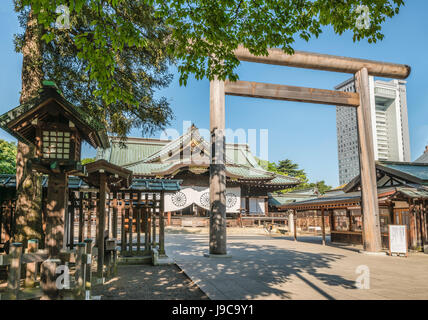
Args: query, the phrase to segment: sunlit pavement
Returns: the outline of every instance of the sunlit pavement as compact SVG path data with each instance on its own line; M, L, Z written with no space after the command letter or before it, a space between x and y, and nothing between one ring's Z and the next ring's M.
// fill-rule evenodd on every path
M258 235L229 235L228 240L228 252L233 256L229 258L207 258L202 255L208 252L208 235L176 234L166 234L167 254L174 259L181 269L212 299L382 299L428 299L428 254L412 254L408 257L371 256L359 253L355 250L351 250L329 245L321 246L318 239L310 238L297 242L287 237L273 237ZM368 285L369 289L359 289ZM369 281L363 282L362 277Z

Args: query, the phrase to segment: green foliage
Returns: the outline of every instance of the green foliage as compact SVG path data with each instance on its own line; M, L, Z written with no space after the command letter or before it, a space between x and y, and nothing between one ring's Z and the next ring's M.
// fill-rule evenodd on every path
M8 142L1 139L0 140L0 174L12 174L16 173L16 161L17 149L16 144L12 142Z
M81 160L81 164L84 165L89 164L87 163L91 163L95 161L95 158L85 158Z
M300 190L310 188L317 188L322 195L333 187L326 185L324 180L315 182L313 183L309 183L308 179L304 170L305 169L299 169L299 165L295 163L288 159L282 160L277 163L263 160L255 158L258 162L265 170L279 174L280 174L297 178L302 182L298 186L288 189L280 191L284 193L296 190Z
M150 15L143 16L151 23L164 22L171 34L161 40L166 47L168 54L177 59L181 85L186 83L190 74L199 79L207 78L211 80L216 76L223 80L227 78L235 81L238 77L235 71L239 63L234 54L235 49L242 43L254 55L267 55L268 47L278 47L289 53L293 53L293 44L297 37L309 41L313 36L318 37L322 32L322 26L332 26L336 34L343 34L346 30L352 32L354 41L366 39L370 42L382 41L381 24L398 13L400 8L404 4L403 0L238 0L115 0L19 0L19 4L23 6L31 5L39 20L46 30L43 39L47 42L54 41L57 34L52 25L60 14L54 13L58 5L63 4L69 5L72 19L72 28L63 32L75 49L76 63L82 63L88 79L96 81L97 85L89 88L97 96L101 97L107 106L119 101L132 105L138 102L132 91L124 90L114 75L120 70L122 62L119 58L127 48L135 48L141 50L150 50L153 43L150 32L135 21L136 17L135 8L150 7ZM358 16L355 10L358 5L367 5L370 10L371 26L367 29L358 29L356 23ZM75 17L82 15L87 17L84 29L74 24L83 22ZM86 15L85 10L89 10L92 14ZM157 32L156 26L150 31Z
M173 116L168 101L163 97L155 98L155 91L168 85L172 79L168 71L168 64L171 60L165 43L169 33L162 20L155 17L151 6L146 5L144 1L119 1L113 6L112 0L105 7L111 6L109 10L94 5L94 1L74 1L79 6L74 9L71 1L70 29L59 29L46 22L50 19L56 19L57 14L48 10L39 13L39 21L44 23L40 27L42 36L43 68L44 78L55 82L59 89L69 101L82 108L95 119L101 120L109 132L124 137L133 128L140 128L143 134L149 134L167 125ZM21 26L25 29L27 23L29 8L22 4L32 4L33 12L38 10L39 6L51 8L52 2L22 1L16 0L16 9L19 13ZM24 34L15 37L16 49L20 52L24 39Z

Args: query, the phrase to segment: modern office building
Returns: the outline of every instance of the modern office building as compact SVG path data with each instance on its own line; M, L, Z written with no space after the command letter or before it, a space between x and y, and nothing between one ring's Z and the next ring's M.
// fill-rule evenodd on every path
M408 124L406 89L406 81L399 80L383 81L374 79L374 77L370 77L370 96L372 109L371 113L373 133L373 142L375 154L375 160L392 161L410 161L410 146ZM337 105L336 112L337 133L338 145L339 179L341 185L346 183L359 174L359 161L356 109ZM352 78L335 87L336 90L351 92L355 92L355 86L354 79Z

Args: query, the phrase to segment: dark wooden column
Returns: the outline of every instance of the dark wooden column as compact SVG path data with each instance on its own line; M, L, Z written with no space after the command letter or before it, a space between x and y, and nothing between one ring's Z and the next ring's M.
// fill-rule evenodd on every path
M152 222L152 247L155 248L156 248L156 211L157 205L156 194L153 194L153 205Z
M49 257L58 257L60 251L63 247L64 235L64 218L65 214L68 189L68 176L64 173L50 173L48 180L47 209L46 224L46 248L48 249Z
M132 255L133 249L133 216L134 218L133 209L133 195L134 194L130 193L129 205L128 216L128 236L129 234L128 243L128 249L130 254Z
M83 192L79 192L79 208L78 206L79 214L79 225L78 238L78 242L81 243L83 242L84 225L84 221L83 202L83 198L84 194Z
M225 99L224 82L216 79L210 82L210 124L211 146L210 180L210 225L209 248L209 254L214 255L227 255L226 220L226 175L224 159L225 157L225 138L224 134L225 126Z
M322 228L322 245L325 245L326 244L325 227L324 209L325 208L321 208L321 218L322 222L321 220Z
M381 238L380 231L376 173L373 142L369 85L369 78L367 69L363 68L355 74L356 91L360 94L360 105L357 109L357 115L359 152L361 187L362 199L361 204L364 222L364 227L363 231L365 240L364 243L364 250L368 252L381 252Z
M101 279L103 278L104 254L104 241L105 223L106 201L106 193L108 192L107 185L107 178L105 173L100 173L100 187L98 209L98 223L97 246L98 250L97 271L97 277Z
M297 241L297 210L294 210L293 212L293 216L294 232L294 240Z
M159 221L159 254L161 255L165 255L165 241L164 214L164 191L162 191L161 194L160 204Z
M113 203L112 222L112 238L116 240L117 242L117 237L118 219L118 215L117 192L114 192L113 195Z

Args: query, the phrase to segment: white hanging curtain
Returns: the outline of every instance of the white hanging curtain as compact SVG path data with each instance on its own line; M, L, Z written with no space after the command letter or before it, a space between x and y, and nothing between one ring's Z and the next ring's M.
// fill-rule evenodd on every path
M190 187L184 187L179 191L173 194L165 194L164 207L166 212L183 210L192 204L195 204L205 209L209 210L210 206L209 188L205 187L199 187L194 186ZM238 213L241 205L240 188L236 187L237 188L226 188L226 213Z

